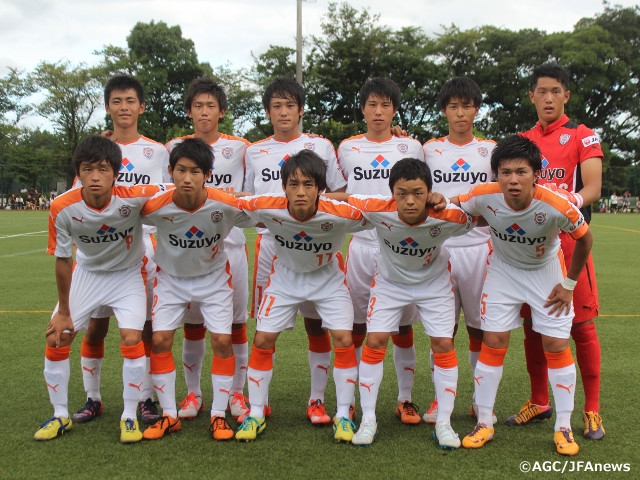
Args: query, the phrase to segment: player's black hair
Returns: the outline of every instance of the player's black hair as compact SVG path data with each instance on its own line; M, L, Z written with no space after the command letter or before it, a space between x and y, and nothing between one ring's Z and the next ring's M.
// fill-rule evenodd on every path
M426 185L429 191L431 191L433 183L432 176L430 169L426 163L415 158L403 158L394 164L390 170L389 179L389 187L392 193L396 183L400 180L422 180Z
M367 101L372 94L382 99L389 99L391 102L395 111L399 109L401 101L401 92L399 86L392 80L388 78L376 77L372 77L367 80L360 89L359 96L359 103L362 110L365 106Z
M282 187L286 187L288 179L296 177L296 172L299 170L302 175L313 180L320 191L324 191L327 187L326 180L326 174L327 168L325 163L319 155L312 151L307 149L303 149L298 152L287 159L281 168Z
M568 71L556 63L552 62L550 63L546 63L535 67L530 78L530 91L534 91L540 78L545 77L552 78L560 82L565 90L568 91L569 89L570 76Z
M184 96L184 107L186 112L189 113L191 109L195 97L201 94L209 94L218 100L218 105L221 112L225 112L228 107L228 102L226 93L223 87L212 79L207 77L200 77L193 80L190 84Z
M531 140L520 135L513 135L498 142L491 155L491 166L493 173L497 176L502 162L515 159L519 159L526 160L530 167L536 172L542 170L542 155L537 145Z
M104 88L104 99L105 105L109 104L111 93L114 91L122 91L130 89L135 89L140 104L145 104L145 95L143 86L137 78L124 74L117 74L108 80Z
M74 150L72 157L72 165L77 176L79 176L80 166L83 162L98 163L105 160L109 163L115 175L119 172L122 162L122 154L120 149L116 143L109 139L98 135L90 135L80 141Z
M213 153L209 145L202 140L194 137L195 138L189 138L178 144L171 150L169 161L172 171L180 158L187 158L194 161L197 165L205 174L212 170L214 158Z
M266 87L262 99L262 103L265 110L269 112L270 106L270 102L272 98L279 98L296 102L298 106L298 111L304 108L305 100L305 92L303 88L295 79L288 77L278 76Z
M465 103L472 103L474 107L479 108L482 103L482 93L480 88L476 82L469 78L465 77L453 77L445 82L439 93L439 103L441 110L445 110L446 106L450 103L451 99L459 99Z

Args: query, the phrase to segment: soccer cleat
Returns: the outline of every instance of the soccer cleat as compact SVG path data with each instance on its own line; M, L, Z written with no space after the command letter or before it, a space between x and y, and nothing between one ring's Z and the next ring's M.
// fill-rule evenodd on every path
M213 439L220 441L230 440L234 437L234 433L228 423L224 417L220 415L217 415L211 418L209 431L211 431Z
M476 403L474 402L473 401L470 407L470 412L471 416L477 419L478 417L478 407ZM497 418L496 415L492 411L492 422L494 426L497 422Z
M579 453L579 446L575 441L571 429L566 427L560 427L560 430L554 433L554 440L556 445L556 449L559 454L564 455L573 456Z
M527 400L527 401L516 415L508 417L503 424L510 426L519 426L526 425L536 420L543 421L552 417L553 413L553 407L549 405L546 406L534 404Z
M493 439L494 435L494 427L489 427L483 423L478 423L472 432L465 436L462 441L462 446L469 449L480 448Z
M331 423L331 419L328 415L326 411L325 407L322 401L320 399L316 400L311 400L310 404L307 408L306 413L308 419L315 425L327 425Z
M179 404L181 408L178 412L178 418L185 420L191 420L196 418L198 414L202 412L204 407L203 402L202 396L196 395L192 391Z
M455 432L450 424L446 422L436 423L433 433L433 438L437 440L441 449L455 450L460 447L461 443L457 433Z
M235 392L232 397L229 398L229 410L232 417L237 421L241 423L244 419L249 413L250 409L247 405L248 399L240 392Z
M120 421L120 428L121 432L120 437L120 442L125 444L138 442L142 440L143 434L139 428L138 421L135 419L128 418Z
M155 424L159 420L162 418L158 411L158 402L152 400L152 397L140 402L139 401L138 406L141 420L144 424L151 425Z
M270 402L268 402L264 407L263 413L265 418L268 418L272 416L272 408L270 404Z
M355 425L350 419L343 417L334 420L333 428L334 432L334 440L339 443L340 442L344 442L349 443L353 440Z
M181 428L181 423L179 418L173 418L168 415L164 415L157 422L146 429L143 434L144 439L149 440L155 440L163 438L166 433L173 433L179 431Z
M97 400L95 401L90 398L88 398L84 406L74 414L72 418L74 422L80 423L84 423L88 422L92 420L103 412L103 406L101 402Z
M583 418L585 426L584 433L584 438L591 440L598 440L603 438L605 434L604 428L602 424L602 418L598 413L591 411L587 412L583 412Z
M421 423L421 418L419 415L418 410L418 406L408 400L402 403L398 403L396 410L396 416L400 418L401 422L404 424L415 425Z
M258 434L262 433L266 427L266 422L264 418L258 418L251 415L247 415L244 420L238 429L235 435L235 439L239 441L243 441L247 442L255 440Z
M435 424L437 419L438 411L438 402L436 398L430 405L429 409L427 411L423 416L423 421L428 424Z
M369 446L372 444L378 433L376 421L368 418L363 418L359 428L350 441L355 445L362 446Z
M34 436L34 440L43 441L50 440L62 435L72 429L72 420L64 417L51 417L51 418L42 423L39 429Z

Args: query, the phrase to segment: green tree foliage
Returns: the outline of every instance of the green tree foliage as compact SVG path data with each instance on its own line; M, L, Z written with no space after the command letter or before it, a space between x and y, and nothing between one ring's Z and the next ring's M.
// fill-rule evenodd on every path
M211 76L213 72L208 63L199 63L193 41L182 37L182 32L179 26L169 26L165 23L152 21L148 24L140 22L135 25L127 39L127 49L109 45L97 53L103 56L102 66L103 80L118 72L128 73L138 78L145 87L146 99L146 110L139 120L139 130L146 135L159 141L166 142L174 135L189 130L191 123L184 110L182 103L184 92L192 79L206 75Z

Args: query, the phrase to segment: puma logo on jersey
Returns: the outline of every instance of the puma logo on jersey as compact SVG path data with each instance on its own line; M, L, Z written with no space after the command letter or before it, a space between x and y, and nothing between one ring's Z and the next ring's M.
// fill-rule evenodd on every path
M441 156L443 155L444 149L440 150L441 149L435 149L434 152L439 154Z
M264 153L268 155L269 153L269 151L271 147L264 149L259 149L260 154L261 153Z
M387 224L386 222L382 222L380 223L389 229L390 232L393 225Z
M352 146L351 149L358 152L359 154L362 147L358 147Z
M276 222L282 227L283 225L283 220L278 220L277 218L273 217L272 216L272 220Z
M571 387L572 387L575 385L573 384L566 386L558 383L557 385L556 383L556 387L561 388L565 390L570 394L571 394Z
M166 220L172 223L172 224L174 223L174 219L175 217L171 216L173 217L165 217L167 216L161 218L164 220Z
M74 216L72 216L72 220L82 223L83 223L83 221L84 217L78 218Z
M497 216L497 211L498 211L497 207L496 209L493 208L489 205L487 205L487 208L495 215L493 216Z

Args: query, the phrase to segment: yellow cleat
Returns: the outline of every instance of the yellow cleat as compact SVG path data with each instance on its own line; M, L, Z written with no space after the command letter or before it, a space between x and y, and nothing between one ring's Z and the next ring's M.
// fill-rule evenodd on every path
M462 443L462 447L470 449L480 448L490 441L494 438L494 427L489 427L483 423L478 423L472 432L463 438Z
M72 420L64 417L52 417L41 424L39 430L34 434L34 439L38 441L43 441L50 440L62 435L72 429Z
M560 430L554 433L554 440L556 445L556 449L559 454L564 455L572 456L576 455L579 451L579 446L575 441L571 429L566 427L560 427Z
M256 439L258 434L262 433L266 427L266 422L264 418L258 418L254 416L248 415L244 420L238 429L235 435L235 439L239 441L243 441L247 442L252 441Z
M125 444L138 442L142 440L143 434L138 425L138 420L128 418L120 421L120 427L121 433L120 438L120 442Z

